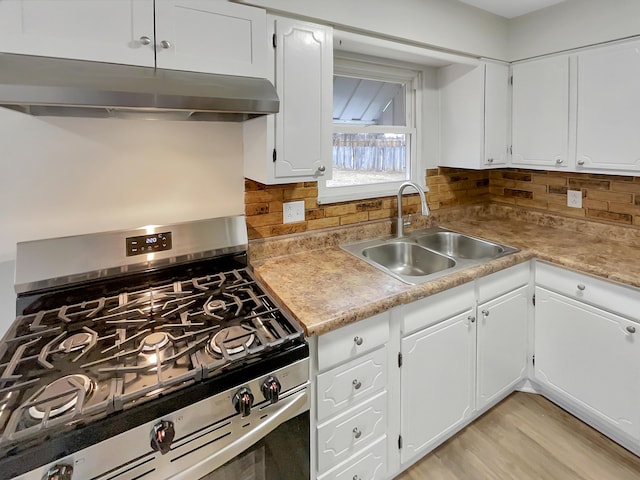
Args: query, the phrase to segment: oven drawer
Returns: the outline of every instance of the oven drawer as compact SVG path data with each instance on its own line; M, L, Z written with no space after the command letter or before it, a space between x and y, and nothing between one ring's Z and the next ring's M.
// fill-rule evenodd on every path
M387 372L386 363L387 349L385 345L372 352L319 375L317 379L317 411L318 421L321 421L333 414L355 405L373 393L385 387L387 383Z
M389 337L389 313L386 312L346 326L334 331L318 337L318 369L322 371L370 351L386 343Z
M362 453L349 460L330 471L318 477L318 480L351 480L355 479L368 480L381 480L386 478L387 468L387 437L385 435L369 447L362 451Z
M384 391L355 408L351 409L323 424L319 425L317 430L318 440L318 468L320 472L328 470L368 446L387 432L387 395Z

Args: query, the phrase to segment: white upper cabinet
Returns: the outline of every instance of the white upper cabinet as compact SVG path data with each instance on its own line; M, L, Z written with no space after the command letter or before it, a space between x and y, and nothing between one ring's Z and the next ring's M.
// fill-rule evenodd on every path
M266 15L264 10L219 0L155 0L156 42L156 60L158 68L195 71L255 77L266 77L267 57L266 28Z
M512 65L513 82L512 97L512 155L511 162L514 166L530 168L566 168L569 163L569 74L570 60L568 56L558 56Z
M244 122L245 176L265 184L273 184L309 181L317 181L320 177L331 178L332 160L333 49L332 28L280 17L268 17L273 41L271 62L273 71L269 76L274 82L280 102L280 113Z
M4 52L130 64L153 67L154 63L153 45L154 39L153 0L94 0L88 1L66 0L1 0L0 5L0 51Z
M219 0L119 0L1 0L0 5L0 51L5 52L107 62L173 69L246 76L265 77L267 61L266 14L264 10Z
M640 42L636 42L611 46L583 52L578 55L578 98L577 121L577 150L576 165L578 170L624 170L636 172L640 169L640 84Z
M509 69L507 64L485 62L478 66L461 65L457 64L439 68L438 75L440 97L441 157L439 165L443 166L475 169L505 166L508 160L508 151Z

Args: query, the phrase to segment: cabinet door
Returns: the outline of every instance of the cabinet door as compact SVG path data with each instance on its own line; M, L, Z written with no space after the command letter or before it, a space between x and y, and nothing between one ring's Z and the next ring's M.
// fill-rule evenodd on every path
M484 118L484 145L483 166L505 166L508 160L509 102L509 68L507 64L485 63Z
M140 65L154 67L154 21L153 0L94 0L88 1L66 0L1 0L0 5L0 51L14 53ZM149 42L146 46L141 42L142 37L148 37Z
M536 286L535 331L535 377L538 382L612 426L636 439L640 439L640 380L640 324L541 288Z
M635 43L612 46L582 53L578 57L578 103L577 126L577 168L636 171L640 170L640 92L640 41Z
M409 461L419 453L425 453L428 448L444 437L448 436L470 417L474 409L475 359L475 324L472 309L402 339L401 348L403 359L401 370L401 430L403 441L401 455L402 463Z
M477 408L481 410L503 398L511 392L517 383L526 376L527 358L527 337L528 325L527 314L528 310L527 287L526 286L478 306L477 349Z
M331 130L332 120L333 50L331 28L279 17L274 19L276 44L275 61L275 83L280 101L280 110L275 119L275 137L276 141L275 170L275 178L304 177L311 181L322 175L330 179L332 163Z
M156 31L157 67L162 68L255 77L266 77L267 51L266 16L265 10L220 0L155 0L156 10Z
M454 64L438 69L438 76L440 107L440 128L441 166L478 169L483 165L484 107L484 87L485 65L475 66Z
M569 139L569 56L559 56L513 65L512 70L513 79L512 102L512 164L529 167L567 167Z

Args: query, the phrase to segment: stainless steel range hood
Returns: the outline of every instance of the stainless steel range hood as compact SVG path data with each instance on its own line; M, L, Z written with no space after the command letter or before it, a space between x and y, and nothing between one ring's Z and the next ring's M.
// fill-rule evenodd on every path
M211 74L65 59L0 53L0 106L35 115L95 117L117 117L134 116L138 117L219 121L241 121L258 116L278 112L279 102L274 86L267 79Z

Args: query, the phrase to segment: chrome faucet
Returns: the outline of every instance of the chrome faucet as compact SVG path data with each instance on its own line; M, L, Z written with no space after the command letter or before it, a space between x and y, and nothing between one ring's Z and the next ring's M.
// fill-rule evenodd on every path
M396 233L398 238L403 237L404 223L402 215L402 196L403 192L406 187L411 186L416 189L419 194L421 201L421 212L423 216L428 216L430 212L427 203L423 189L419 185L415 183L410 181L406 181L400 185L397 195L398 212L397 219L397 224ZM426 191L429 191L428 187L425 187Z

